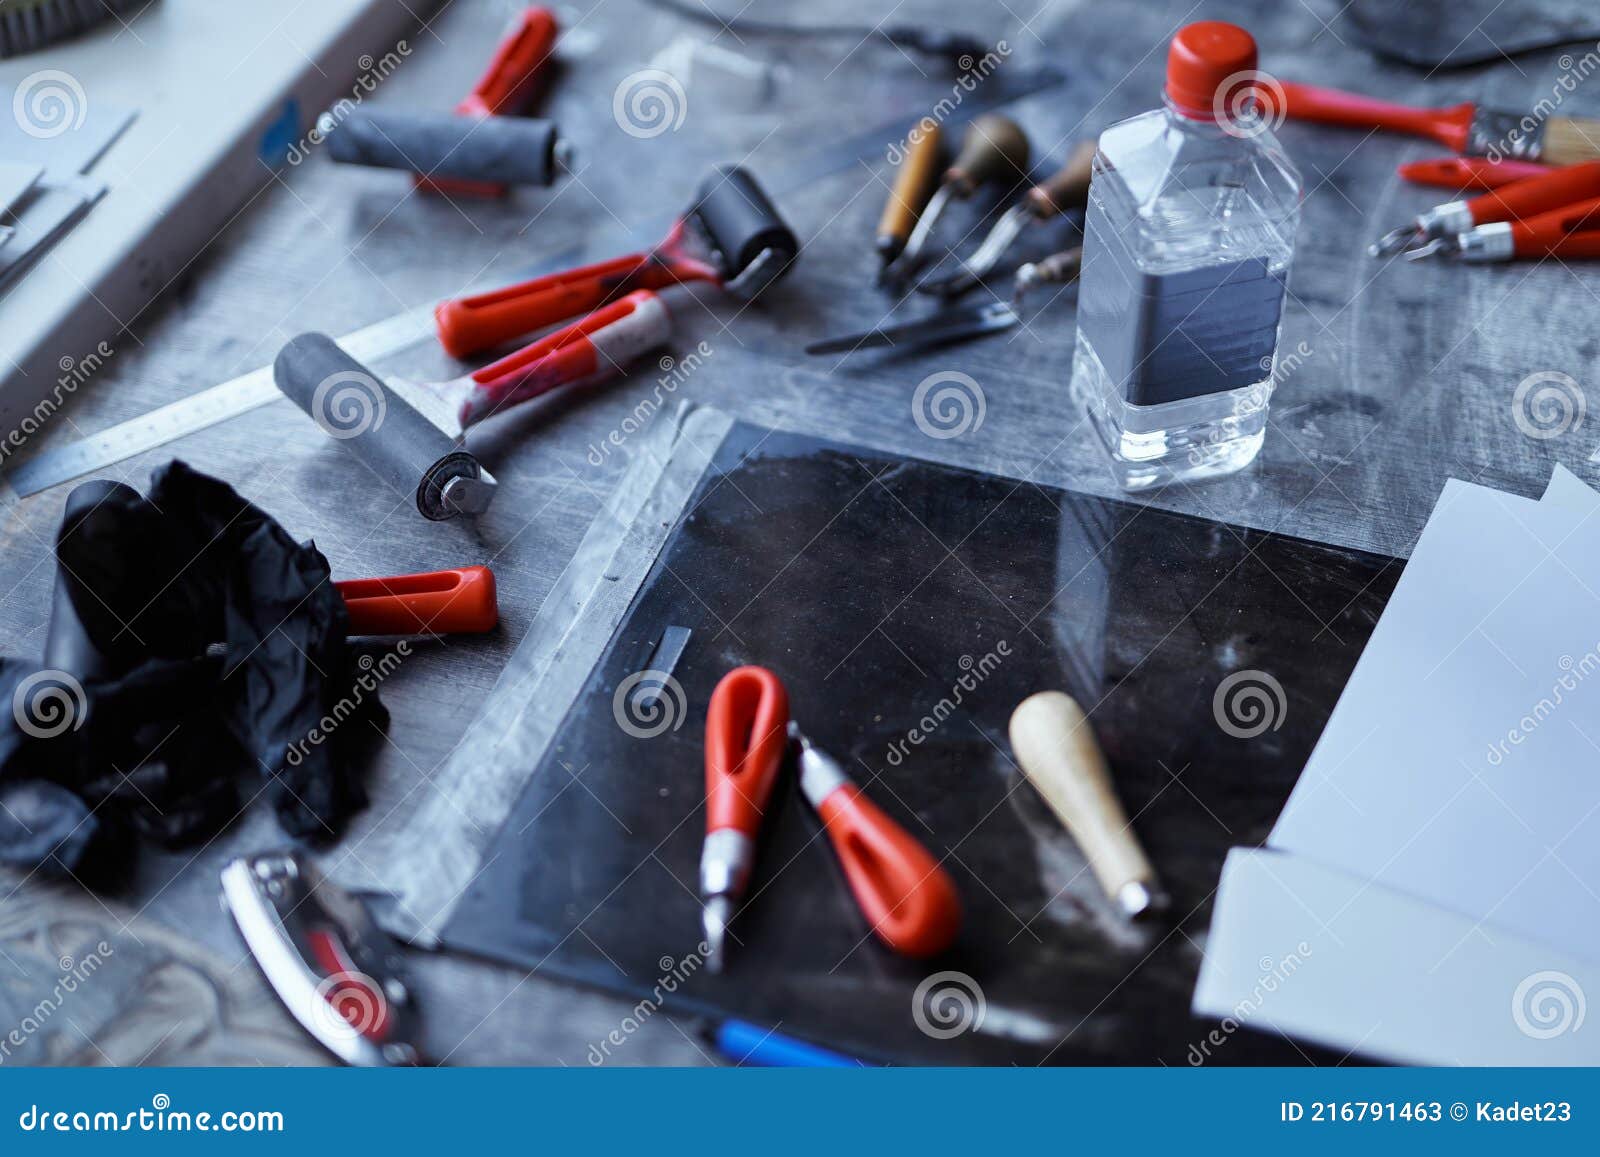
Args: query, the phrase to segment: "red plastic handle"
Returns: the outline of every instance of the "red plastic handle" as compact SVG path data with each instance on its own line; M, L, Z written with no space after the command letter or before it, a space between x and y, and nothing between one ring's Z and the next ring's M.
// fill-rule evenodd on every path
M1600 257L1600 196L1512 224L1513 251L1518 257L1544 255L1556 257L1592 258Z
M1551 172L1550 166L1535 162L1509 159L1493 160L1483 157L1443 157L1403 164L1397 167L1397 174L1410 183L1462 192L1495 189L1522 179Z
M390 635L479 633L491 630L498 622L496 587L493 572L486 566L470 566L448 570L382 578L346 580L334 584L344 599L352 635Z
M460 417L464 427L561 387L594 383L623 370L627 361L670 338L670 315L652 290L638 290L589 314L577 322L552 333L470 375L475 386L463 404Z
M695 272L682 270L652 254L635 254L561 273L551 274L485 293L443 302L434 310L439 338L445 351L458 358L504 344L524 334L553 325L596 308L617 297L639 289L659 289L683 280L697 279Z
M470 93L455 109L459 114L485 116L525 111L525 103L530 97L540 73L553 52L558 33L558 24L553 11L542 7L529 7L521 14L512 30L499 44L486 71Z
M961 926L961 906L954 883L931 853L852 784L844 784L826 797L818 809L858 904L877 936L892 949L909 957L933 956L951 945Z
M1600 197L1600 159L1547 171L1541 175L1526 178L1473 199L1467 207L1475 224L1503 221L1526 220L1583 201Z
M758 666L742 666L725 675L714 690L708 711L705 742L705 760L707 803L706 831L734 828L754 839L777 778L788 746L787 730L789 711L786 689L774 672Z
M1455 151L1462 151L1467 144L1469 128L1475 113L1475 105L1469 102L1441 109L1421 109L1379 101L1356 94L1286 81L1280 83L1285 115L1301 120L1352 127L1395 131L1429 138Z

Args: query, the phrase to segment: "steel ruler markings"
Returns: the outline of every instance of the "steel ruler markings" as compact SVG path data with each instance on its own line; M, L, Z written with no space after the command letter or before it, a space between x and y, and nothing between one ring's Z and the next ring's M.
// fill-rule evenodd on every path
M28 497L243 414L280 399L270 364L65 446L49 449L1 473L0 477L18 497ZM919 118L903 117L889 125L819 150L793 165L782 166L767 182L776 195L783 195L875 155L884 140L902 137ZM434 336L431 304L376 323L338 339L339 345L358 361L379 360ZM1038 68L1000 82L997 77L945 120L947 127L963 123L977 115L1063 83L1065 76L1052 68ZM547 260L539 266L558 265Z
M270 364L65 446L45 451L5 471L3 477L20 498L30 496L284 398L276 387ZM433 332L432 306L423 306L365 327L338 339L341 347L358 361L375 361L427 339Z

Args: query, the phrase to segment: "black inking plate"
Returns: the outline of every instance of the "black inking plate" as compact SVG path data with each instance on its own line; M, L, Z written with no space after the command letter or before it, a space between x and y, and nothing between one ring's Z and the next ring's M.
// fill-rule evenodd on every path
M445 945L645 1000L651 1012L750 1020L873 1061L925 1064L1078 1063L1107 1064L1322 1063L1327 1053L1188 1012L1222 862L1229 847L1262 843L1299 774L1401 571L1397 560L740 424L729 435L621 625L444 932ZM705 705L722 674L745 662L771 667L787 684L793 712L815 744L836 755L873 800L941 857L962 895L966 919L956 947L933 961L898 958L870 936L817 819L795 789L792 760L769 808L751 895L733 927L727 971L712 976L701 962L697 870L703 831ZM1011 710L1030 692L1065 689L1087 707L1133 826L1174 900L1169 917L1142 929L1120 921L1066 832L1012 763L1006 731ZM663 694L646 696L647 713L629 715L629 687L672 625L693 630ZM627 1050L602 1041L600 1061Z

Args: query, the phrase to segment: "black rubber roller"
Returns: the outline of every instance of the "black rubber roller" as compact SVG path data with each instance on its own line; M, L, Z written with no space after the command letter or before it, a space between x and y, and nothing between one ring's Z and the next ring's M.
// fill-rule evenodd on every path
M337 162L417 172L426 177L516 185L550 185L556 177L560 147L556 126L550 121L518 117L474 117L451 114L376 113L358 110L351 113L328 132L325 139L330 156Z
M311 417L330 436L346 444L397 496L411 494L422 516L435 521L485 510L496 483L472 456L324 334L310 333L293 338L279 353L273 366L277 387Z
M764 250L774 250L777 268L786 267L799 252L799 242L768 197L750 174L738 166L719 166L702 182L692 214L705 235L726 262L724 279L735 278L750 266Z

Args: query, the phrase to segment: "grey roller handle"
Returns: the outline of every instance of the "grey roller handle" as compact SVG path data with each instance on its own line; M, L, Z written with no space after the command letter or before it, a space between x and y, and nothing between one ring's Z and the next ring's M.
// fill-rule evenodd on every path
M358 110L350 113L325 135L329 155L337 162L410 171L430 177L504 184L549 186L554 180L559 166L558 133L553 122L531 118L498 116L478 117L446 114L381 113Z
M328 434L352 450L398 496L412 496L420 514L435 521L486 510L495 483L476 460L328 337L317 332L298 335L281 349L274 363L275 384Z

